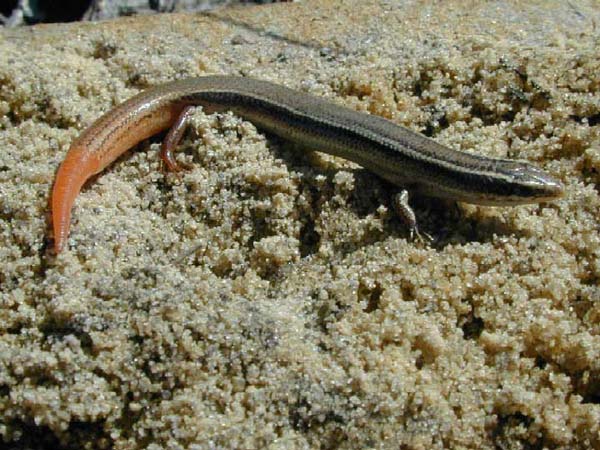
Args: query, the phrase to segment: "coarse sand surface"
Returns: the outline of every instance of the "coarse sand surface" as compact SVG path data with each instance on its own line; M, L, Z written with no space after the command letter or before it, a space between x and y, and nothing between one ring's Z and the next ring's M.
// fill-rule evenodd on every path
M0 30L0 445L6 448L171 449L600 449L600 20L597 1L307 1L231 9L198 15L156 15L89 24L64 24ZM144 141L88 183L76 200L67 250L54 256L48 199L56 170L76 136L104 112L147 87L180 78L211 74L234 74L269 80L386 118L423 133L452 148L483 155L528 160L564 182L566 197L554 202L515 207L483 207L412 196L420 228L434 237L431 245L412 240L391 206L397 189L356 164L282 141L230 113L207 115L198 107L176 157L190 168L178 176L160 170L160 136Z

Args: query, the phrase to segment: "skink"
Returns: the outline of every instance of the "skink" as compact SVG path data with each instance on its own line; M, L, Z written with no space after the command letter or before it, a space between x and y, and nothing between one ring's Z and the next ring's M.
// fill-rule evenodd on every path
M179 166L173 156L173 150L181 138L191 106L201 105L207 113L229 111L255 123L260 128L310 149L316 149L354 161L392 183L427 195L483 205L514 205L550 201L564 195L561 183L543 171L525 162L490 158L456 151L381 117L360 113L313 96L265 81L233 76L209 76L180 80L150 88L119 105L99 118L73 142L57 173L52 194L52 216L56 254L62 250L68 237L73 203L86 180L103 170L123 153L139 142L167 128L171 128L163 143L162 157L169 169L178 170ZM401 203L406 215L411 215L403 194Z

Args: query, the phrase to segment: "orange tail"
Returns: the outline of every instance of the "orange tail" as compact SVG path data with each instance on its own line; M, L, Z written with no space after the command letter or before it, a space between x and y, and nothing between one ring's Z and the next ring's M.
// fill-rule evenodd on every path
M71 148L61 165L57 173L52 193L52 216L54 235L54 246L56 255L62 250L68 238L69 233L72 207L77 196L86 180L95 173L90 160L84 157L83 152L76 149Z

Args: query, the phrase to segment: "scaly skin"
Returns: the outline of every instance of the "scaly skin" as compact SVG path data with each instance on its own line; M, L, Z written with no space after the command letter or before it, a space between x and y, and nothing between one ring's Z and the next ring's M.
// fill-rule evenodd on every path
M62 250L68 237L73 203L85 181L105 168L135 144L174 125L166 140L162 155L169 169L178 169L172 152L181 136L186 114L190 105L202 105L206 111L232 111L263 129L312 149L324 151L356 162L396 185L408 187L428 195L483 205L513 205L549 201L563 196L562 184L536 167L524 162L490 158L456 151L383 118L350 110L313 96L264 81L228 76L212 76L180 80L148 89L109 111L84 131L72 145L58 171L52 194L52 212L56 254Z

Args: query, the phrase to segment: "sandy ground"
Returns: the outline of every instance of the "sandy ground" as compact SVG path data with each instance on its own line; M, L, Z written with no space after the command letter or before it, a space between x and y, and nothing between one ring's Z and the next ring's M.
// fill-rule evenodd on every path
M600 8L593 2L336 2L306 1L196 15L167 15L93 24L58 25L0 31L0 435L8 448L169 449L437 449L600 449L600 193ZM177 158L193 166L180 177L160 172L158 137L141 144L88 184L75 204L68 252L53 256L48 201L54 174L74 137L102 113L146 87L178 78L216 73L255 76L322 96L348 107L381 115L466 152L528 160L560 178L566 186L566 198L552 203L511 208L478 207L424 198L412 199L421 228L435 238L430 247L412 241L390 205L396 189L353 163L314 152L303 152L230 114L206 116L199 108Z

